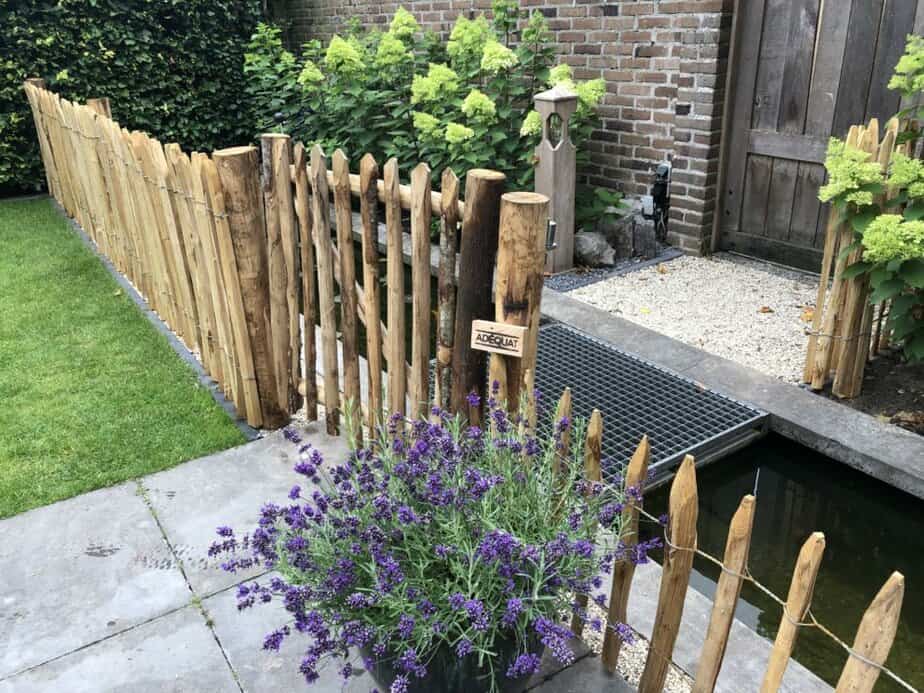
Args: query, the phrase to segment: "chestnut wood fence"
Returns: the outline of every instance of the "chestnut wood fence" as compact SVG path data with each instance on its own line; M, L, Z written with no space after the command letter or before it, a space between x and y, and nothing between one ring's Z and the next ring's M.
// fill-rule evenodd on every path
M748 569L748 556L756 504L755 496L745 494L730 522L724 557L719 559L697 549L698 496L694 458L688 455L679 467L670 490L659 596L645 664L638 686L639 693L662 693L679 630L694 557L699 556L721 568L711 615L694 678L693 693L709 693L714 690L721 668L742 585L746 580L781 606L781 620L760 688L761 693L774 693L779 690L800 629L817 628L845 651L846 660L836 688L837 693L869 693L882 673L912 693L917 690L884 666L897 631L904 592L904 576L893 571L862 617L851 646L815 619L810 610L813 591L825 547L824 533L812 532L801 549L795 563L788 595L783 599L758 582ZM601 662L610 673L615 672L622 642L612 626L627 622L627 609L635 566L630 560L617 560L613 568ZM645 436L629 462L624 477L625 506L622 513L624 553L630 554L638 541L639 515L657 523L658 519L645 512L633 491L643 489L650 457L650 444ZM603 422L600 411L594 410L588 422L584 453L584 476L590 482L602 482L601 461ZM571 392L566 388L557 405L555 420L571 415ZM576 636L582 636L584 619L574 616L571 627ZM587 595L579 595L579 606L587 606Z
M827 226L821 273L802 379L814 390L822 390L830 381L834 396L851 399L861 393L867 361L892 345L890 331L885 325L891 301L885 301L874 307L869 302L871 290L868 273L848 278L843 275L846 268L862 259L863 247L855 247L855 234L851 224L832 209ZM870 153L870 161L879 162L885 177L894 153L908 154L908 143L897 143L900 128L911 126L906 121L902 126L895 117L887 122L881 141L878 119L872 118L867 125L855 125L850 128L846 140L848 146ZM894 192L886 188L875 202L885 207Z
M409 185L400 183L398 161L390 158L381 170L370 154L362 158L358 173L350 173L347 156L338 149L329 160L318 146L309 151L285 135L263 134L259 145L186 155L177 144L164 145L142 132L129 132L112 119L106 98L75 104L45 89L40 79L23 85L34 116L49 191L192 351L246 420L255 427L279 428L304 404L309 421L316 419L321 403L329 433L339 432L342 409L352 412L351 431L372 430L387 412L424 416L433 402L455 411L468 411L465 396L473 390L484 396L488 356L469 347L473 319L493 319L530 327L525 358L509 364L511 379L522 380L523 364L534 363L544 253L539 242L523 245L523 239L545 239L549 200L534 193L504 193L505 175L485 169L467 172L465 203L459 198L460 182L452 170L442 171L440 192L431 191L431 170L423 163L412 169ZM431 223L440 225L438 305L431 305ZM500 236L498 282L510 294L495 310L491 285ZM435 397L429 396L431 354L437 358ZM385 270L381 271L379 217L384 218ZM494 359L494 375L507 381L503 358ZM361 272L357 272L354 225L360 233ZM410 280L405 282L405 242L410 239ZM436 313L436 348L431 348L432 313ZM360 358L360 325L364 334L365 359ZM410 294L410 319L405 316L406 295Z

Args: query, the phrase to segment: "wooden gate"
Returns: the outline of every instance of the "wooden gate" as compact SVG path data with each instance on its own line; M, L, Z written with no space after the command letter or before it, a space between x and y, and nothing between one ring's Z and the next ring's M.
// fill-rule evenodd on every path
M823 161L829 136L843 137L851 124L877 117L883 122L900 108L900 95L886 86L904 47L906 33L921 33L924 17L918 0L738 0L731 57L732 70L724 147L724 176L717 229L717 246L817 271L821 262L828 208L817 201L817 192L824 179Z

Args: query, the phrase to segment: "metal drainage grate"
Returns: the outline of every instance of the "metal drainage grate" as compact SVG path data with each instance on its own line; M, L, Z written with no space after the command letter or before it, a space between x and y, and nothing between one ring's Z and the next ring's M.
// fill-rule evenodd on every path
M573 415L587 418L595 407L601 410L604 423L603 445L604 473L610 477L621 472L643 435L647 434L651 443L650 485L664 481L686 454L694 455L698 465L705 464L747 444L766 432L766 413L707 389L689 379L638 358L561 323L551 323L539 328L536 385L541 393L546 412L553 409L564 387L571 387ZM549 425L550 417L544 414L545 426Z

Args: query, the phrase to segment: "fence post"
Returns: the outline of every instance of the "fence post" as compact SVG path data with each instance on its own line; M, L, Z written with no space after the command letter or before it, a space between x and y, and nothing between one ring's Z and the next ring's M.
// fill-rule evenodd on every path
M370 440L375 441L377 437L376 427L380 422L383 412L383 380L382 323L379 318L380 308L378 234L378 201L377 184L379 173L378 165L372 154L366 153L360 163L360 210L362 230L363 284L367 356L368 387L367 392L367 422Z
M535 372L536 346L545 254L546 231L548 226L549 198L538 193L515 192L503 194L501 200L495 293L495 320L506 324L528 327L522 358L492 357L492 381L501 377L495 374L501 366L506 372L507 397L508 409L513 412L518 411L520 394L525 385L523 375L525 369Z
M730 523L723 563L723 569L717 585L712 612L697 670L693 689L693 693L712 693L720 670L743 581L743 574L746 569L755 509L755 500L753 495L745 495Z
M417 419L428 415L429 394L431 301L430 292L431 281L430 264L430 227L432 207L430 167L421 162L411 171L411 248L412 310L411 349L411 417Z
M459 279L457 289L452 363L451 411L469 416L470 424L480 423L480 411L469 408L465 398L474 390L484 401L487 362L485 353L470 348L472 321L476 319L490 319L493 296L491 286L498 241L498 229L500 202L507 176L499 172L482 169L474 169L467 172L465 201L459 255Z
M837 684L836 693L871 693L880 673L880 668L867 662L872 662L881 665L886 661L897 631L904 592L904 576L896 570L889 578L880 590L864 614L854 640L852 650L868 661L864 661L852 655L848 658Z
M535 191L551 198L550 215L557 225L557 247L549 252L545 267L548 272L555 273L570 269L573 265L574 243L574 219L576 188L576 149L569 136L569 122L577 107L578 96L560 85L534 96L534 104L542 119L542 138L535 151L538 161L535 171ZM557 133L550 132L554 115L554 121L560 121L560 141L551 141Z
M639 680L638 693L659 693L663 690L679 628L696 545L696 527L698 511L698 499L694 459L688 454L681 465L671 487L669 502L669 542L665 544L663 565L657 610L644 670Z
M260 186L257 149L251 145L224 149L214 152L213 157L224 194L224 200L229 230L233 243L248 334L250 341L264 428L273 429L286 425L288 418L278 405L269 331L269 295L264 215Z
M825 547L825 539L823 533L815 532L807 540L800 551L794 572L779 628L770 656L766 673L760 689L761 693L775 693L779 688L795 643L799 627L809 610L815 582Z
M615 673L622 641L615 630L616 624L627 622L627 607L635 565L626 555L614 561L606 625L602 649L602 659L607 672ZM641 440L628 465L624 483L627 491L631 488L641 490L646 477L650 458L650 443L646 434ZM622 512L620 541L624 549L624 554L630 553L638 541L638 521L639 514L636 499L627 492L625 505Z

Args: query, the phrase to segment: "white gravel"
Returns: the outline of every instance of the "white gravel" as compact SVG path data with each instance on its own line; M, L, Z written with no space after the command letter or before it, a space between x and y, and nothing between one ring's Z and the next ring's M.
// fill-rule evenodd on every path
M631 643L624 643L620 649L620 653L617 662L617 671L630 685L637 688L644 667L648 652L648 640L636 633L636 639ZM689 676L675 665L671 664L668 669L668 673L663 690L667 693L690 693L693 682ZM588 646L598 655L602 650L603 635L589 627L585 627L583 637ZM588 610L590 617L598 617L606 622L606 612L591 601Z
M806 328L810 327L818 280L811 275L720 252L710 258L686 256L652 267L602 281L570 292L572 296L611 313L719 356L733 360L785 381L800 382L807 342Z

